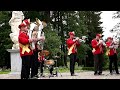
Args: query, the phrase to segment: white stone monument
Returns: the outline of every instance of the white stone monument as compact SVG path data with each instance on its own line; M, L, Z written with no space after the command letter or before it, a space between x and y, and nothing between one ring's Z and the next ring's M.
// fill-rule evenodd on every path
M11 27L11 29L12 33L10 33L10 37L14 44L13 45L12 49L19 49L18 38L19 32L19 28L18 27L21 23L24 18L24 15L22 11L13 11L12 13L12 17L9 22L9 24Z
M14 73L19 72L20 73L21 72L21 68L22 62L19 51L19 45L18 40L19 30L18 26L21 24L23 19L24 19L24 15L22 11L12 11L12 18L10 19L9 24L11 27L11 29L12 33L10 33L10 37L13 43L12 49L7 49L8 52L10 52L11 66L11 72Z
M11 71L12 75L14 73L19 73L20 75L22 62L19 52L19 49L7 49L8 52L10 52L10 56L11 64Z

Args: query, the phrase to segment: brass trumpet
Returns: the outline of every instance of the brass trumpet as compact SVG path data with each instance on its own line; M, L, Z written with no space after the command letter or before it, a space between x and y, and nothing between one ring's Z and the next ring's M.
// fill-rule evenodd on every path
M85 43L86 41L87 36L86 38L86 36L82 36L82 38L76 37L73 38L77 40L80 42L81 42Z

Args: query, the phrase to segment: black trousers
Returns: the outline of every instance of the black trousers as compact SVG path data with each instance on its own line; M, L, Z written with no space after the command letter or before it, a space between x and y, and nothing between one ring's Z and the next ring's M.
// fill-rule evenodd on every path
M22 56L21 59L22 57L22 62L21 75L21 79L29 79L30 71L30 67L31 69L31 76L34 72L33 61L33 55L28 55L26 56Z
M38 62L38 64L40 68L40 73L43 74L43 73L44 61L40 61L42 62Z
M51 75L52 73L53 75L53 65L51 65L49 69Z
M117 56L117 54L113 54L115 55L109 56L109 62L110 60L109 65L109 69L111 74L113 69L112 67L112 64L114 64L115 69L116 73L120 72L118 70L117 59L118 61Z
M75 53L73 53L69 55L70 59L70 71L71 75L74 74L74 69L77 56L77 54Z
M38 74L38 51L33 51L33 74L30 76L32 77Z
M103 54L98 54L94 55L94 63L95 73L100 72L98 73L102 73L102 67L103 61L104 57L103 59Z

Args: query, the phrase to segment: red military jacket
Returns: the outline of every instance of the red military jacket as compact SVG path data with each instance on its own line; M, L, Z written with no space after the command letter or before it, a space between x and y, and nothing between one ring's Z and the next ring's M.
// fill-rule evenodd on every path
M93 53L94 55L97 54L102 54L103 52L103 45L102 44L98 46L97 47L98 41L95 39L94 38L91 42L92 48L94 49Z
M106 42L106 45L109 50L108 55L109 56L114 55L116 53L116 49L115 48L111 48L110 50L109 46L111 46L111 42Z
M30 48L30 47L29 43L30 45L29 40L29 36L25 33L20 31L19 34L18 38L20 50L20 56L32 55L33 53L33 52Z
M66 43L69 50L73 44L77 45L73 48L71 53L77 53L77 48L75 48L80 46L80 43L78 41L74 41L70 38L69 37L66 41Z

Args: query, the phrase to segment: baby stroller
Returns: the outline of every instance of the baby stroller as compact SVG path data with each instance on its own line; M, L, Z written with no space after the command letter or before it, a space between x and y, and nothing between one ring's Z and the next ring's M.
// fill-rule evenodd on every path
M61 76L62 76L60 72L58 67L57 66L57 60L51 60L53 59L49 60L45 60L45 64L44 62L45 67L47 67L50 71L51 67L53 71L54 69L55 71L56 72L52 71L55 73L52 73L52 75L53 76L49 75L49 78L55 76L57 77L58 76L58 72L59 72Z
M59 68L57 67L57 60L52 60L52 59L46 59L46 56L48 56L49 53L49 51L46 50L43 50L42 54L41 55L44 55L44 58L41 59L44 61L44 64L43 65L44 65L44 69L46 69L47 68L50 71L49 79L50 77L58 76ZM55 69L56 70L55 73L53 73ZM40 68L41 68L41 65L40 65ZM62 76L60 72L60 75ZM40 74L41 75L41 73ZM43 66L42 67L43 67ZM41 70L41 69L40 69ZM40 72L41 72L41 71Z

